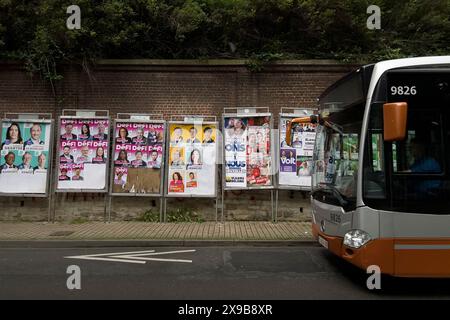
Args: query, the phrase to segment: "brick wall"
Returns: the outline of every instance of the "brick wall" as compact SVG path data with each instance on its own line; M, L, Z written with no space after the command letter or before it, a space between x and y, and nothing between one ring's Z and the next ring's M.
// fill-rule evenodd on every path
M113 119L117 113L129 112L160 113L168 120L171 115L182 114L200 114L220 116L225 107L233 108L243 106L268 107L275 116L275 127L278 121L277 115L282 107L313 108L321 91L355 67L322 60L304 61L282 61L265 68L262 72L254 73L246 69L244 61L236 60L199 61L183 60L103 60L87 73L77 66L66 66L63 73L64 79L53 88L37 76L30 76L17 63L0 63L0 112L51 112L55 118L60 115L62 109L108 109ZM71 195L57 195L55 202L55 219L69 221L79 217L94 220L104 219L104 195L99 194ZM226 193L225 219L246 219L257 220L270 218L270 193ZM0 220L47 220L47 200L41 199L3 198L0 202L3 208L0 214ZM280 191L279 219L300 220L309 218L309 198L297 192ZM112 219L131 219L151 208L158 208L160 200L121 197L113 200ZM181 200L169 199L168 210L180 207L191 207L207 220L215 220L215 203L209 199Z

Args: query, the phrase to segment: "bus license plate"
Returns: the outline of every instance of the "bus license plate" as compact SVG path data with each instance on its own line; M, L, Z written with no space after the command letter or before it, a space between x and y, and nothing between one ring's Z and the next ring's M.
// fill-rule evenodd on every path
M328 241L320 236L319 235L319 239L318 240L321 245L327 249L328 249Z

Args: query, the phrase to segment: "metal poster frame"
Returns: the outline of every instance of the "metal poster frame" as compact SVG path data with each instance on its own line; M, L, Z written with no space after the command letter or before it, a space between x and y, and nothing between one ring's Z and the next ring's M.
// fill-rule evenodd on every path
M167 147L166 152L165 165L167 169L164 178L164 217L163 221L166 222L167 216L167 202L168 198L205 198L216 199L216 223L218 218L218 206L219 202L218 195L218 186L219 176L218 172L219 154L220 134L219 123L216 116L204 115L173 115L167 123L166 138ZM169 194L168 191L169 176L168 178L169 169L170 135L170 126L173 124L187 125L193 123L196 125L214 125L216 129L216 145L215 149L216 154L215 175L215 190L213 195L178 194ZM180 118L184 118L184 120L176 120Z
M309 192L311 189L311 185L310 187L280 184L280 178L279 174L280 164L280 154L281 146L280 141L282 122L282 118L296 118L304 116L309 116L315 113L315 109L309 108L281 108L279 115L278 122L278 139L276 144L277 148L276 155L277 171L276 175L277 183L277 188L275 196L275 212L274 221L277 222L278 216L279 192L279 190L288 190L292 191Z
M109 120L108 137L108 152L110 151L111 131L111 121L108 110L75 109L63 109L61 114L58 118L58 124L56 129L57 139L57 143L56 147L58 151L60 146L61 120L64 119L98 120ZM69 193L105 193L104 212L104 220L106 220L107 208L107 204L109 199L108 190L108 184L109 176L108 163L106 163L105 174L105 187L102 189L59 189L57 188L60 163L59 160L59 150L56 154L56 167L53 176L54 176L53 189L52 193L54 193L56 199L56 194ZM53 221L55 217L55 207L53 204Z
M0 127L3 128L3 123L6 122L16 121L17 122L45 123L50 125L50 131L48 155L48 166L46 176L46 180L45 193L8 193L0 192L0 196L5 197L19 197L28 198L32 197L39 198L48 198L48 221L52 220L51 219L51 196L52 174L53 146L55 125L54 127L55 122L53 118L51 113L16 113L6 112L3 117L0 121ZM3 136L0 130L0 141L3 141Z
M149 114L127 113L118 113L116 117L113 121L112 132L112 143L110 167L109 195L108 208L108 223L111 219L112 197L116 196L123 197L145 197L160 198L160 205L159 209L160 217L160 223L162 219L164 190L165 161L162 161L161 170L160 193L150 193L146 194L138 193L115 193L112 191L114 179L114 154L116 143L115 138L117 133L116 128L116 123L123 123L162 124L164 125L163 135L165 140L166 138L167 122L163 118L163 114ZM166 142L164 139L162 146L162 153L165 157L165 148Z
M238 187L226 187L226 153L224 149L225 147L225 118L245 118L270 116L270 128L271 150L270 150L272 162L272 173L276 161L274 152L276 148L273 143L274 139L274 122L273 115L267 107L239 107L237 108L224 108L222 115L222 191L221 220L224 221L225 191L235 191L264 190L270 191L271 195L271 207L272 215L271 219L273 222L275 213L274 202L274 192L277 188L276 173L272 174L272 186Z

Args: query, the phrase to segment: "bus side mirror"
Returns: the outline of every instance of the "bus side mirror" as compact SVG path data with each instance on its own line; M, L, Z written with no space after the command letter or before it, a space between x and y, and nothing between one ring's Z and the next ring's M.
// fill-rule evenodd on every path
M287 122L286 130L286 134L285 141L288 146L292 146L292 138L293 134L292 134L295 127L296 126L299 124L300 124L312 123L312 116L308 116L306 117L299 118L291 119L293 120Z
M292 144L292 129L293 131L292 121L288 121L287 124L286 132L286 136L285 141L288 146L291 146Z
M408 104L405 102L396 102L394 103L387 103L383 105L384 134L384 141L397 141L402 140L406 137L407 116Z

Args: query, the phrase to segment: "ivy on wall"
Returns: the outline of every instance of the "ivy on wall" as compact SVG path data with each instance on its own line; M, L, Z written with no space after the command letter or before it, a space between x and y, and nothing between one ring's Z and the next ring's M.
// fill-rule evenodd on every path
M80 63L85 68L100 58L120 58L124 59L143 58L189 59L232 58L248 59L248 68L256 72L262 70L264 64L280 59L333 59L355 63L411 56L448 54L450 50L450 0L372 0L215 0L132 0L128 1L112 0L95 1L85 0L70 1L52 0L0 0L0 59L22 60L30 72L38 73L52 84L61 79L60 65L64 63ZM381 7L381 30L368 30L366 23L368 16L366 10L371 3ZM67 6L77 4L81 9L81 30L67 30Z

